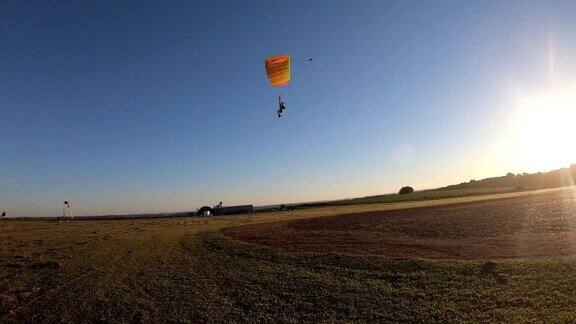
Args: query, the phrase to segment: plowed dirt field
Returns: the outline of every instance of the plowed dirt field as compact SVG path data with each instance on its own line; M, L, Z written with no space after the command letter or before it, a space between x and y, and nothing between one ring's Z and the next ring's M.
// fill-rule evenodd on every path
M327 252L355 254L369 254L393 257L416 257L436 259L467 259L534 258L576 255L576 192L571 189L542 194L451 205L339 215L299 220L239 226L222 229L224 233L236 239L259 244L277 247L290 251Z

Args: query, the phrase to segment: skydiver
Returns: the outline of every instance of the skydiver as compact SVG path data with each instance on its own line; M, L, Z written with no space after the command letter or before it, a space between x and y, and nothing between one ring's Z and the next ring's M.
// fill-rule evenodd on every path
M279 107L277 111L278 115L278 118L281 118L283 111L287 109L286 108L285 102L283 102L281 97L279 97Z

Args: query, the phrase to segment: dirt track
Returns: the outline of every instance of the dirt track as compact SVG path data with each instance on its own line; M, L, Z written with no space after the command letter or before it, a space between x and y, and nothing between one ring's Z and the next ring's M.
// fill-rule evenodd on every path
M222 229L225 234L240 240L277 247L290 251L331 252L357 254L375 254L393 257L418 257L440 259L486 259L490 258L549 257L576 255L576 190L572 189L527 196L452 205L343 215L284 222L279 222L241 226Z

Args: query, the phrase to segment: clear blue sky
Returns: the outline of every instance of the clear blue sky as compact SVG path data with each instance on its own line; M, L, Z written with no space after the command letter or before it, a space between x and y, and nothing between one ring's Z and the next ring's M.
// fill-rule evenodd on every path
M70 200L81 215L95 214L189 210L223 200L225 204L246 203L262 204L347 197L391 192L406 184L422 189L518 170L502 144L509 134L512 115L510 92L515 88L532 89L545 86L549 79L550 42L554 41L558 78L570 79L575 76L576 8L574 1L264 1L2 1L0 7L0 208L13 216L56 215L64 199ZM291 85L278 90L267 85L263 63L265 56L290 52L296 58L314 57L314 63L294 65ZM284 119L275 118L277 94L285 96L288 107Z

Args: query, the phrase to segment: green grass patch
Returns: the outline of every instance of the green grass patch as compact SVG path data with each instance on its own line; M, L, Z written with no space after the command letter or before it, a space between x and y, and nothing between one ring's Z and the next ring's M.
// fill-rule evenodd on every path
M338 254L289 253L278 250L232 240L219 233L211 232L194 238L192 242L184 240L181 244L192 254L198 253L204 257L203 264L208 271L204 282L211 282L210 291L220 292L221 302L226 306L208 316L212 318L228 319L306 321L333 320L401 321L575 321L576 313L573 306L576 301L574 259L498 261L497 276L480 274L482 261L434 261L419 259L390 259L374 256L354 256Z

